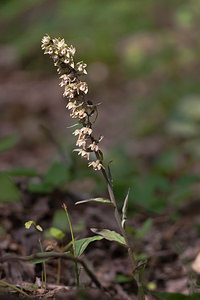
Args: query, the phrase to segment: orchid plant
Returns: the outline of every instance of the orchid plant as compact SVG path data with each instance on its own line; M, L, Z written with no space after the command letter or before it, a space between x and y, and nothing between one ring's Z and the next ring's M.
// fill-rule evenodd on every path
M127 193L121 213L119 212L114 193L111 174L110 167L105 165L103 154L100 148L100 143L103 137L102 136L96 137L94 133L94 124L98 116L98 112L97 105L87 98L88 90L87 82L81 79L83 75L87 74L87 65L83 61L77 62L74 61L76 50L71 44L71 46L67 45L64 39L58 38L52 38L48 35L45 35L42 40L42 50L44 50L44 54L49 54L53 61L58 73L60 76L60 86L64 88L63 96L66 100L66 107L69 111L71 118L77 120L77 122L74 126L78 126L72 134L77 137L75 152L76 150L80 156L88 161L88 166L93 168L94 171L100 171L104 178L107 186L110 199L95 198L77 202L76 204L79 204L87 202L99 202L112 205L114 210L114 215L119 231L117 232L106 229L92 229L93 232L108 240L117 242L127 248L133 274L138 286L138 299L141 300L145 299L142 282L142 276L141 276L143 268L136 260L134 256L134 252L129 241L126 231L126 223L129 192Z

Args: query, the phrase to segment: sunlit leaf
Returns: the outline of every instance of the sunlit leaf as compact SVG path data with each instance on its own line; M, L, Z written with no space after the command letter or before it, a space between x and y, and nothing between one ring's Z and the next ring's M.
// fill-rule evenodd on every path
M41 232L43 231L42 227L40 225L36 225L36 229Z
M124 203L122 209L122 225L123 229L125 227L125 223L127 218L127 214L128 202L130 189L129 189L125 198Z
M52 236L57 239L60 240L62 240L63 239L65 235L60 229L53 227L52 228L51 226L50 231L51 236Z
M95 198L91 199L79 201L75 203L76 205L85 203L90 202L97 202L107 204L113 205L111 201L103 198Z
M67 218L64 210L59 209L58 211L57 209L53 216L52 228L53 227L57 228L64 232L66 232L69 228L69 226Z
M126 243L123 236L118 233L117 232L105 229L99 230L101 229L91 228L91 231L102 236L106 239L110 241L114 241L126 247L127 247Z
M35 222L31 220L29 222L28 220L25 224L25 228L28 229L32 226L30 225L35 225Z
M100 240L104 238L103 236L98 235L96 236L85 238L78 240L75 241L75 251L77 256L80 256L91 242L98 240Z

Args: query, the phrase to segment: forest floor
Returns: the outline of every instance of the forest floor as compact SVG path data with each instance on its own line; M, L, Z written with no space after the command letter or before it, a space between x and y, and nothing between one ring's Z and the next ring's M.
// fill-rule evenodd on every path
M82 256L82 258L98 279L102 286L108 290L107 295L97 288L94 281L81 268L80 273L80 280L86 294L81 293L77 296L75 286L74 266L72 262L62 259L60 285L57 284L57 272L58 264L56 259L46 262L47 278L47 291L41 285L41 279L42 265L29 263L18 259L40 251L36 235L33 229L27 230L24 226L26 221L33 220L45 229L50 228L56 211L62 209L62 204L66 202L72 223L76 225L83 221L84 225L78 235L79 239L92 235L90 227L116 229L112 208L94 204L75 206L75 202L86 197L89 182L76 182L65 191L55 190L48 195L34 194L27 190L27 178L17 178L16 182L21 192L21 201L10 204L0 204L0 222L2 229L0 236L0 279L22 289L29 295L43 299L107 299L135 299L136 287L134 281L130 280L131 270L128 257L125 249L117 244L103 240L90 244ZM55 146L42 131L40 125L45 125L53 132L57 132L57 138L67 136L70 147L74 142L66 128L71 125L64 106L62 102L58 100L58 96L62 99L61 92L56 78L43 79L25 72L12 72L0 77L0 122L2 137L17 132L20 136L20 141L15 148L1 154L1 172L13 167L22 166L33 167L43 173L56 153ZM129 218L127 225L135 229L141 228L146 219L152 218L152 227L142 238L133 240L133 245L137 254L144 253L148 259L144 277L144 283L149 290L145 299L159 299L151 294L152 290L175 293L187 294L198 291L197 279L200 272L200 265L195 259L200 252L200 235L194 224L200 224L200 202L194 199L194 201L183 205L177 212L179 217L173 220L174 209L167 208L164 214L157 214L146 211L141 208ZM131 147L132 143L129 139L130 134L128 120L131 114L130 104L125 101L121 110L120 94L115 103L116 90L114 89L103 95L99 90L98 98L104 97L105 101L101 106L99 120L97 124L97 132L105 133L104 148L112 148L118 138L122 141L128 141L127 148ZM136 149L142 149L145 156L145 148L152 152L157 150L163 142L161 137L138 141ZM5 286L3 289L0 281L2 292L7 292L23 298L24 296ZM44 238L43 242L46 246L51 242L52 249L57 250L59 245ZM65 236L66 242L70 240L70 233ZM110 114L117 116L110 118ZM105 100L111 97L111 101Z

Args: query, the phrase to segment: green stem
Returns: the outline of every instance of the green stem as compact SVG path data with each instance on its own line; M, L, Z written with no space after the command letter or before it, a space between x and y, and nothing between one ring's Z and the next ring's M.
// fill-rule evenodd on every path
M75 245L75 241L73 231L72 225L70 219L67 208L66 204L63 204L63 207L65 211L68 221L70 229L72 241L73 254L75 258L77 257L76 252ZM75 269L77 284L78 289L79 287L79 275L78 264L76 260L75 262Z
M42 288L43 286L43 276L44 274L45 289L47 289L47 282L46 269L46 265L44 261L43 263L43 267L42 282ZM36 227L35 228L36 232L38 237L38 239L40 246L41 252L44 252L42 244L38 231Z
M60 283L60 279L61 269L61 258L58 258L58 263L57 276L57 285L61 284Z
M114 212L116 221L119 229L121 233L125 240L126 244L128 248L128 254L132 265L133 273L137 265L133 255L133 251L129 242L125 229L122 227L121 220L118 209L112 185L105 170L105 168L102 168L101 171L105 180L107 184L110 199L114 206ZM98 152L95 152L96 156L98 160L101 160L100 155Z

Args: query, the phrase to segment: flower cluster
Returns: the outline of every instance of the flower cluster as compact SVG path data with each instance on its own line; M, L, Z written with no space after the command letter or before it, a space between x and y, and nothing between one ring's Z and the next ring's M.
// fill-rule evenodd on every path
M87 65L83 62L77 62L75 65L74 58L76 50L73 46L69 46L66 44L64 39L58 38L51 38L48 34L42 38L42 49L44 50L44 54L49 54L52 58L57 69L58 74L61 74L60 79L61 79L60 86L64 87L64 91L63 96L67 98L68 102L66 108L70 110L70 116L75 119L78 119L78 124L82 125L82 129L77 129L72 133L78 137L76 144L79 148L73 151L78 151L78 155L90 161L90 155L93 151L96 154L97 160L88 163L88 166L92 166L94 170L101 170L101 168L104 168L102 162L99 147L98 145L100 140L96 140L93 135L92 124L91 120L92 116L96 113L97 115L97 108L92 102L85 99L85 96L88 92L88 86L86 82L80 80L78 77L87 73L86 69Z

